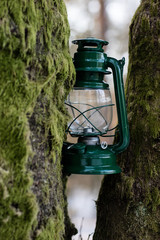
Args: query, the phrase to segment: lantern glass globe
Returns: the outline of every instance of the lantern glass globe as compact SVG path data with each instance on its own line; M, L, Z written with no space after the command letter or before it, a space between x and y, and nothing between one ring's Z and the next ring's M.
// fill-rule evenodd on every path
M75 137L84 136L94 136L106 134L108 130L112 120L112 103L111 94L109 90L107 89L91 89L77 88L75 87L70 93L66 101L66 105L71 118L70 122L68 124L69 132L71 136L77 136Z

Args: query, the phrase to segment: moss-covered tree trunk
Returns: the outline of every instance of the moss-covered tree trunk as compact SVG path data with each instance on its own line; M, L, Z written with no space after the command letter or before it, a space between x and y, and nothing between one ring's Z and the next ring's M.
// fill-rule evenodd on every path
M128 115L131 139L129 148L122 154L118 158L118 162L122 169L122 174L106 176L103 181L97 203L97 223L93 240L160 240L160 0L142 0L140 6L137 10L130 26L129 53L129 63L128 76L126 86L126 95L128 110Z
M66 10L63 1L59 0L0 0L0 240L55 240L68 239L74 229L67 218L66 205L62 180L60 158L67 118L64 101L73 83L74 77L74 70L71 58L68 49L69 28L67 19ZM67 225L67 231L65 231L65 225Z

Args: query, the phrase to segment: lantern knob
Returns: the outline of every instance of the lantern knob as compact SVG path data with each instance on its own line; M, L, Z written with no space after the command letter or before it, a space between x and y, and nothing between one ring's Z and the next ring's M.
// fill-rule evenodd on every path
M100 39L92 38L91 37L89 38L82 39L76 40L71 41L73 42L71 43L79 45L78 46L77 52L78 50L78 52L85 51L89 51L104 52L103 46L110 44L106 41Z

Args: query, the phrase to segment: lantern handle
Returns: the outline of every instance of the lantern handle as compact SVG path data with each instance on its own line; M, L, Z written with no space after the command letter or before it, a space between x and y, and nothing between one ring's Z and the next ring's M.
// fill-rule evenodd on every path
M113 75L114 85L115 93L117 108L117 113L118 117L119 127L120 138L118 143L113 145L112 148L113 152L114 152L117 154L123 151L128 147L129 143L129 130L127 116L126 106L124 89L123 78L123 67L125 63L125 58L121 58L123 59L118 61L116 58L107 57L106 62L106 67L110 67L112 69Z

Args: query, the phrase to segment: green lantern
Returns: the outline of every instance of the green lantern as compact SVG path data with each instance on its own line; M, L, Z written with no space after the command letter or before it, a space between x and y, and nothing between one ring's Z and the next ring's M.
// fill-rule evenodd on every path
M68 125L67 133L69 133L71 137L78 137L78 143L65 142L63 146L63 156L62 160L64 167L64 171L68 174L113 174L122 172L116 161L116 155L125 150L129 143L129 134L123 83L123 74L124 58L119 61L113 58L109 57L104 53L103 46L108 44L108 42L93 38L88 38L86 39L74 40L73 43L78 45L77 51L74 55L74 59L73 59L76 70L76 82L73 89L69 95L65 103L71 117L71 119ZM117 108L118 125L111 129L113 102L112 104L111 96L108 84L104 82L104 74L110 74L108 67L112 70L113 75L115 95ZM100 137L110 137L109 133L114 129L117 131L119 136L118 139L119 139L118 143L109 146L106 142L100 141Z

